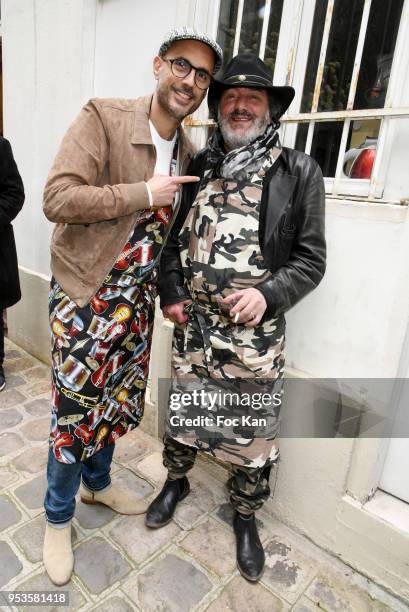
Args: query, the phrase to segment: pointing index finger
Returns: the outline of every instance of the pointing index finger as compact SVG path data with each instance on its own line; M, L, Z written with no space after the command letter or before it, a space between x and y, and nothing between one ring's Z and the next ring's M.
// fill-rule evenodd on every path
M184 176L178 176L172 177L173 182L177 184L181 184L193 182L198 182L201 178L197 176L192 176L186 175Z

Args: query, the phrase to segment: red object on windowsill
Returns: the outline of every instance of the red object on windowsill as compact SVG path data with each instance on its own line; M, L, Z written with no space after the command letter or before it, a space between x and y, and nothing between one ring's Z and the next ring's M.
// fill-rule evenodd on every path
M367 148L362 150L360 154L356 158L352 165L350 172L350 178L361 179L370 179L376 155L376 149L371 148Z

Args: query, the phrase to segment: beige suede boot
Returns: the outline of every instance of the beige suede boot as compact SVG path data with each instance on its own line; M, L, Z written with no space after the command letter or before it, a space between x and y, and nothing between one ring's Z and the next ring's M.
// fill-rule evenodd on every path
M131 515L144 514L148 506L148 502L135 496L132 492L124 488L117 484L113 483L108 487L100 491L90 491L82 484L80 493L82 502L86 504L102 504L111 508L120 514Z
M65 585L70 579L72 574L74 563L74 557L72 549L71 536L71 521L66 527L60 528L55 528L47 521L43 549L43 560L46 571L50 579L55 585L60 586Z

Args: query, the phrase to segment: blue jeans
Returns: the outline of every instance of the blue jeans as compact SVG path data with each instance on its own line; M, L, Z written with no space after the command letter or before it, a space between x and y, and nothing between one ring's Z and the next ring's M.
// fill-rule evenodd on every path
M51 523L65 523L73 517L75 509L75 498L81 482L81 477L86 488L92 491L99 491L111 484L110 470L115 444L110 444L85 461L72 464L65 464L57 461L51 449L49 451L47 469L48 488L46 494L44 504L47 520Z

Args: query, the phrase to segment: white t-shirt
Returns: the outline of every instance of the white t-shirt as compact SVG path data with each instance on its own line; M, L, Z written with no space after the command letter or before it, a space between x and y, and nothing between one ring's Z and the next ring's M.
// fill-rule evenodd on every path
M170 176L170 167L172 156L177 134L176 131L172 140L166 140L161 137L150 120L149 119L149 124L152 140L156 148L157 157L154 172L154 174L166 175Z
M149 124L152 140L156 150L156 162L154 170L154 174L170 176L170 167L177 134L176 130L174 136L170 141L162 138L154 127L153 123L149 119ZM153 207L153 199L151 190L147 182L145 183L147 188L150 207ZM176 167L176 174L178 174L178 167Z

